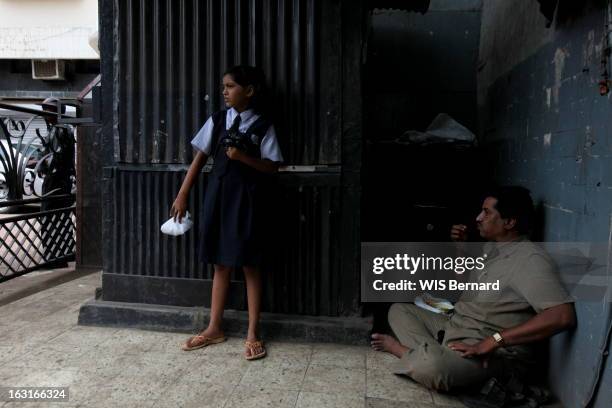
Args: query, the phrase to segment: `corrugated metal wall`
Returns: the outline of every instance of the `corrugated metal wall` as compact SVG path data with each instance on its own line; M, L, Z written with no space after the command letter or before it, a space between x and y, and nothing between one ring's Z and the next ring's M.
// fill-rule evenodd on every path
M285 158L291 164L340 164L338 97L340 90L340 70L338 57L340 45L338 2L313 0L115 0L116 69L115 108L115 155L117 161L129 163L189 163L192 151L189 141L210 114L222 107L220 84L224 70L236 64L253 64L263 68L268 77L273 96L273 112ZM324 24L335 19L336 24Z
M338 280L340 236L340 174L329 173L315 176L285 175L271 191L274 195L269 213L274 216L274 222L270 222L267 240L266 260L262 268L267 277L265 281L267 286L263 303L265 311L289 313L337 315L337 302L340 285ZM189 206L194 215L194 229L184 237L174 238L161 234L159 227L168 217L170 205L185 175L183 171L169 172L164 166L156 170L135 166L130 168L116 169L112 174L113 230L112 256L105 272L119 274L175 278L212 279L212 270L199 263L197 257L197 241L200 205L203 201L205 178L201 178L192 191ZM243 280L242 273L236 273L233 280Z
M197 262L195 228L192 236L174 240L160 235L159 229L180 186L193 153L189 142L210 114L221 107L221 74L230 66L240 63L260 65L267 74L272 95L272 114L287 165L324 165L313 172L279 174L277 196L269 201L279 205L271 222L273 235L269 242L273 253L262 266L267 286L263 303L265 311L333 316L357 314L359 305L358 269L361 142L361 57L366 7L362 1L278 0L101 0L102 22L112 21L113 32L101 29L104 78L115 78L104 82L103 117L103 139L112 146L112 157L105 156L104 190L103 253L107 285L102 288L104 300L144 301L121 289L143 285L150 297L146 303L195 304L207 296L200 289L210 283L211 272ZM191 195L190 209L198 216L206 178L201 176ZM184 284L193 278L191 288ZM233 278L242 280L241 273Z

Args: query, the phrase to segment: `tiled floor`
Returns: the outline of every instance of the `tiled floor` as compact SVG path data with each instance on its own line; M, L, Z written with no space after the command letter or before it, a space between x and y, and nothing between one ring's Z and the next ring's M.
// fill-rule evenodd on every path
M69 386L71 400L67 403L0 403L0 407L76 406L101 407L335 407L343 408L448 407L463 406L453 398L432 393L408 379L391 374L388 368L394 357L372 351L368 348L327 344L268 343L268 358L248 363L242 356L244 339L232 338L222 344L190 352L180 351L179 344L186 338L186 334L150 332L134 330L77 326L78 309L83 302L93 296L95 287L99 286L100 274L94 274L51 288L0 307L0 386Z

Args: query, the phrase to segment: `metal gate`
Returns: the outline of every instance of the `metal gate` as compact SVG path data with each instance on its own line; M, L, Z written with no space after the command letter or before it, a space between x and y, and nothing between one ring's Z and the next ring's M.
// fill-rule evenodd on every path
M4 104L0 104L3 112L0 118L0 283L43 267L53 267L74 260L76 243L75 193L75 141L71 127L56 124L61 114L53 113ZM24 112L30 116L23 118ZM12 114L18 112L20 117Z

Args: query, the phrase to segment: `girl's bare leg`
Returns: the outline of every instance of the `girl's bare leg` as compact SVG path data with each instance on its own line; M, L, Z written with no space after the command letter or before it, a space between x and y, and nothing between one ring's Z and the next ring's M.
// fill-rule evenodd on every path
M230 276L231 268L226 266L218 265L214 265L215 270L213 280L212 294L210 314L210 320L207 328L200 334L204 336L215 338L223 335L222 325L223 313L230 281Z
M248 305L249 323L247 335L247 341L252 342L258 340L258 331L260 315L262 292L261 272L257 267L243 267L245 275L247 290ZM252 351L257 354L263 351L261 347L259 347ZM246 353L250 354L250 350L248 348Z
M231 268L220 265L215 265L215 270L213 280L210 320L208 327L197 336L190 337L183 346L183 350L188 350L194 347L200 347L205 341L204 337L216 339L223 336L224 334L221 326L224 308L230 281L230 276Z

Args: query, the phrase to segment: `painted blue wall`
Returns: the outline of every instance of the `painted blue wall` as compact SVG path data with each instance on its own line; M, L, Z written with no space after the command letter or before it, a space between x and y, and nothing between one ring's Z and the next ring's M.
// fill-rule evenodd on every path
M549 29L536 0L492 0L484 2L479 55L478 91L480 136L497 181L504 184L520 184L530 189L541 211L543 224L538 232L539 239L550 241L571 241L610 242L611 229L612 191L612 130L609 126L612 115L611 95L599 96L600 64L606 11L601 2L575 2L569 10L566 6L558 11L556 20ZM579 302L577 306L578 328L574 333L555 336L551 344L550 377L553 390L566 407L582 407L591 394L604 353L605 338L611 319L610 303L593 303ZM595 407L612 407L612 361L608 360L596 394Z

